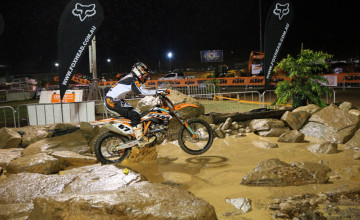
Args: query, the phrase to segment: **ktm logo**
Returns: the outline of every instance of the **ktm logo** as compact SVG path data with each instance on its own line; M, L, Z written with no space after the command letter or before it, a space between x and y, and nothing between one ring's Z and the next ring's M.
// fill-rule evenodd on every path
M81 22L85 20L88 17L94 16L96 14L96 10L95 9L96 5L94 4L87 5L83 5L79 3L76 3L75 7L72 11L72 14L75 16L79 17L79 18Z
M284 5L277 3L275 8L273 12L273 13L279 17L279 19L280 21L283 17L284 16L288 14L290 12L289 7L289 3L284 4Z

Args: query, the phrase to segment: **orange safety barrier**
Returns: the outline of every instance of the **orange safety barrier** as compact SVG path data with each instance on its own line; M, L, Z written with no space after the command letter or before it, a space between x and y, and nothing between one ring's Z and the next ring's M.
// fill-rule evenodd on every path
M218 86L259 86L264 85L265 81L264 76L256 76L254 77L235 77L217 78L215 79L219 81ZM198 78L196 79L191 79L169 80L149 80L145 83L147 87L161 87L166 84L170 84L173 87L196 86L203 84L207 81L214 80L215 78ZM330 80L335 78L337 83L360 83L360 73L342 73L340 74L324 74L323 76ZM279 81L289 80L288 76L273 76L271 81L271 85L276 85ZM81 84L90 84L91 81L73 76L72 80ZM99 82L99 86L110 86L115 85L118 81L107 81L103 82ZM59 76L54 77L54 81L59 81Z

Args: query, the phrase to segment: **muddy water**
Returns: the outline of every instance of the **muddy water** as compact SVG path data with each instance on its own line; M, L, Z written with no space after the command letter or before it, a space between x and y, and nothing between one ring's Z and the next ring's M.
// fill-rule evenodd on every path
M144 162L136 164L125 164L129 167L143 174L150 182L163 183L182 188L190 191L197 196L205 199L214 206L219 219L272 219L268 205L276 198L284 198L290 196L306 193L314 193L325 192L338 189L351 189L359 187L360 179L360 161L353 160L353 151L344 149L344 145L339 145L339 153L335 154L313 154L305 148L311 144L320 142L322 141L314 138L306 137L306 143L277 143L280 148L266 149L260 148L261 142L276 142L278 138L266 138L260 137L254 134L249 134L245 137L238 138L228 137L225 139L215 139L213 145L209 151L203 155L199 156L191 156L182 151L175 141L158 146L158 161ZM271 158L277 158L287 163L299 161L310 162L317 162L321 161L326 164L331 168L330 179L330 183L326 184L313 184L301 186L275 187L255 187L239 185L243 176L251 172L258 163ZM235 207L225 201L228 198L240 198L238 197L249 198L252 202L252 211L244 214L227 217L223 216L224 213L236 211Z

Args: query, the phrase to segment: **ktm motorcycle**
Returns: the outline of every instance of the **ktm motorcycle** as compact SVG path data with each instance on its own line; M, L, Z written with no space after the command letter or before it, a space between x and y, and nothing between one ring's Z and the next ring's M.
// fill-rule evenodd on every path
M204 120L196 118L184 120L178 112L178 110L188 107L199 108L199 106L193 104L185 103L174 105L168 97L166 97L171 93L168 90L164 91L158 91L155 96L159 97L159 104L151 109L141 114L141 123L143 123L144 130L144 135L149 138L155 135L156 139L149 147L161 144L165 139L170 119L174 117L180 124L180 129L178 133L178 142L182 150L191 155L199 155L208 151L212 144L214 136L210 125ZM125 118L110 118L98 121L94 124L103 124L108 130L97 138L94 145L94 151L97 158L102 164L120 163L130 154L132 147L138 147L138 142L135 137L134 132L130 124L130 120ZM113 126L119 126L115 133Z

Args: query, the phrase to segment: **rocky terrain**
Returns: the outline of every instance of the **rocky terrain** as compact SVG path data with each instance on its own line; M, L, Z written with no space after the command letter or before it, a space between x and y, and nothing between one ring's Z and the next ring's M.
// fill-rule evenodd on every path
M279 119L268 118L245 121L233 121L230 117L224 123L211 125L216 136L213 147L204 156L194 157L187 155L176 147L173 141L177 124L169 128L169 135L164 143L160 146L138 150L134 149L127 159L120 165L100 165L94 156L91 147L98 134L104 132L103 128L86 123L74 124L62 124L0 129L0 219L231 219L236 216L251 219L269 219L273 218L290 219L360 219L359 207L360 195L359 177L360 171L360 111L349 102L343 102L338 106L333 104L323 108L313 105L304 106L287 112ZM188 118L200 117L211 122L203 113L203 108L194 112L187 110L181 113ZM278 195L263 193L269 197L261 201L255 194L264 190L268 190ZM181 98L181 94L174 94L173 99L179 102L186 98L186 102L196 102L188 97ZM239 188L251 197L240 197L233 191ZM137 107L142 108L153 101L145 100ZM230 193L229 198L219 199L224 192ZM305 155L302 161L297 161L301 154ZM221 162L210 163L213 158ZM246 148L251 142L252 149ZM246 155L236 155L239 151ZM182 160L187 164L175 162ZM288 193L277 193L283 191Z

